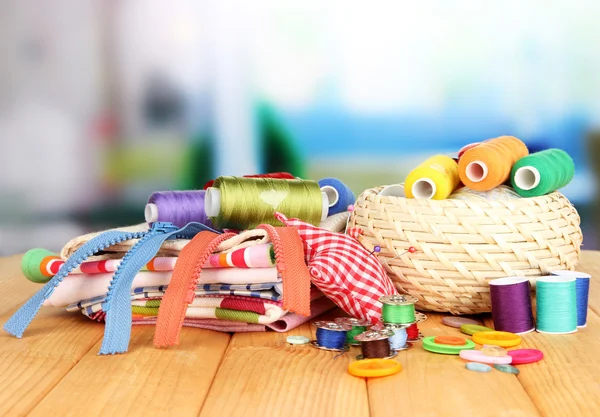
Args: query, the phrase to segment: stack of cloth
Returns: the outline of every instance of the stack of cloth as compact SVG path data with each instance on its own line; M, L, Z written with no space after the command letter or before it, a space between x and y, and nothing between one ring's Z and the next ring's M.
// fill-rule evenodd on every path
M204 265L195 289L195 297L186 310L184 325L226 332L242 332L274 330L280 332L286 332L335 307L334 303L315 287L311 287L310 297L311 301L310 316L304 316L287 311L283 307L283 285L281 275L278 271L273 245L262 236L251 236L253 232L245 232L247 241L239 240L233 248L212 254ZM69 311L79 311L93 320L104 321L106 315L103 309L106 294L114 273L117 269L124 255L136 242L130 241L108 248L106 252L85 262L69 274L46 301L43 305L65 308ZM168 286L180 251L189 241L177 239L165 242L155 258L150 261L135 277L131 288L132 324L155 324L162 299ZM75 238L66 245L61 254L62 259L66 259L80 246L99 234L95 233ZM118 230L136 231L148 228L145 224ZM337 220L336 229L345 225L345 221Z

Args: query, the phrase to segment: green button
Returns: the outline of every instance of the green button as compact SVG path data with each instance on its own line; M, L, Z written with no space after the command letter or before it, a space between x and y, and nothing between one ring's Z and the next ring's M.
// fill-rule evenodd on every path
M479 332L491 331L495 331L494 330L484 326L472 324L465 324L461 326L460 327L460 331L465 334L472 335Z
M310 339L304 336L288 336L286 340L288 344L297 345L308 344L310 341Z

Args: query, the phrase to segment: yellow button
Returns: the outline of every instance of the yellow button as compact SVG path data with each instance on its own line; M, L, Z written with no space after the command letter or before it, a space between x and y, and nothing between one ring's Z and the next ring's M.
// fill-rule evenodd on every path
M396 361L389 359L366 359L353 362L348 365L348 372L352 375L360 377L379 377L391 375L398 373L402 370L401 365Z
M488 331L484 332L480 332L473 334L473 342L483 345L493 345L503 347L513 347L519 345L521 341L521 337L515 334L507 332L497 331Z

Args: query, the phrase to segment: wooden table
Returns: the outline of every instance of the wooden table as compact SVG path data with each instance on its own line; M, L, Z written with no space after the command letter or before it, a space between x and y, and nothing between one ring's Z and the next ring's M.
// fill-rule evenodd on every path
M61 309L44 308L20 340L1 332L0 341L0 415L65 416L147 416L158 415L191 416L392 416L600 416L600 252L584 252L579 269L593 274L587 327L572 335L545 335L534 332L523 337L522 347L540 349L547 355L542 362L519 366L521 373L517 376L494 371L485 375L464 369L464 362L457 357L427 353L419 343L396 357L403 367L402 373L390 377L366 380L350 376L345 370L358 352L354 350L333 361L334 354L305 346L295 347L285 344L286 333L244 333L232 335L197 329L183 328L180 347L166 350L152 347L154 326L134 326L129 353L115 356L98 356L104 326L77 314L70 314ZM0 319L2 323L40 287L21 276L18 257L0 258ZM429 313L427 321L420 325L423 335L458 335L458 331L440 324L442 315ZM312 327L306 324L288 334L314 336ZM490 316L481 316L487 325L491 324Z

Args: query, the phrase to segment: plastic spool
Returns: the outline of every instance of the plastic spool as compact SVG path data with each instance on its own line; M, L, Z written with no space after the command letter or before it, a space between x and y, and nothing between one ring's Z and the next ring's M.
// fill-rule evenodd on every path
M481 181L485 179L488 175L488 168L487 164L481 161L473 161L467 165L465 173L468 179L476 183Z
M530 285L528 277L508 277L491 280L489 283L492 308L492 315L495 330L505 331L517 334L524 334L529 333L535 330L535 325L532 310Z
M209 187L206 191L205 202L205 213L209 218L218 216L221 210L221 191L217 188L213 187ZM323 221L327 218L329 209L329 200L326 193L322 191L322 208L321 221Z
M378 195L382 196L397 197L406 198L406 195L404 189L404 184L395 184L393 185L389 185L383 188L378 194Z
M585 328L587 324L587 314L589 299L589 290L591 275L583 272L564 270L552 272L552 275L558 276L573 277L576 279L577 316L577 328Z
M541 178L540 174L537 168L530 166L525 166L518 169L517 170L514 175L514 179L515 185L524 190L530 190L538 186L540 182Z
M414 182L411 188L412 193L414 198L418 198L431 199L436 194L437 188L435 182L428 178L420 178Z
M145 220L147 223L153 223L157 221L158 219L159 214L157 205L153 203L148 203L145 208L144 210Z

